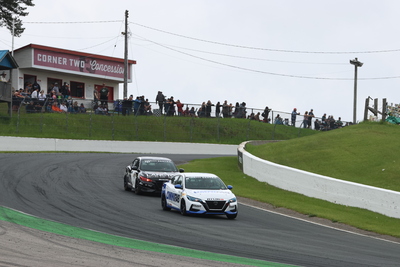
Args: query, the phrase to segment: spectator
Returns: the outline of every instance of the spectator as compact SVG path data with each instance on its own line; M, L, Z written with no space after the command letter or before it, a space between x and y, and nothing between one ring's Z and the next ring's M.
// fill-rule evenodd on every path
M41 90L41 88L38 82L36 81L32 84L32 88L33 90L38 89L37 93L38 92L42 91Z
M69 89L69 84L66 82L64 82L63 86L61 88L61 94L62 94L64 99L68 99L68 98L71 94L70 87Z
M227 102L227 101L226 99L222 105L222 112L223 118L228 118L229 116L230 111L230 107Z
M52 90L53 91L55 92L52 94L58 95L60 92L58 85L58 84L59 83L55 82L53 87Z
M183 116L183 108L184 104L181 103L179 99L178 99L176 103L176 105L178 112L178 116Z
M282 119L278 113L277 116L275 118L274 124L278 124L283 125L283 123Z
M46 99L46 95L44 94L44 90L41 90L38 96L38 100L41 101L45 101Z
M343 126L343 121L342 123L341 118L340 116L336 122L337 129L338 128L342 128Z
M204 101L201 106L197 112L198 117L205 117L206 115L206 104Z
M151 106L147 98L144 102L143 107L144 105L144 115L152 115L152 111Z
M210 100L208 100L206 105L205 114L206 117L211 117L211 112L212 106L214 106Z
M38 94L39 94L38 90L40 89L37 88L35 89L34 89L31 95L31 98L34 99L38 99Z
M97 103L99 101L100 97L99 91L98 91L97 87L93 90L93 94L94 102Z
M156 104L160 105L159 106L160 114L163 114L163 106L165 101L165 97L162 93L161 91L158 91L156 98Z
M262 121L260 119L260 112L259 112L255 115L254 116L254 120L258 121Z
M312 118L315 117L313 111L313 110L312 108L308 114L308 121L307 128L311 128L312 122Z
M307 112L306 110L303 116L303 128L307 128L308 126L308 116L309 118L308 114L308 110Z
M106 86L104 82L103 85L103 86L100 90L100 101L102 105L103 103L103 107L104 106L108 104L109 93L109 90Z
M294 108L291 114L291 124L294 128L295 127L296 119L297 115L301 115L299 114L301 113L297 112L297 108Z
M221 113L221 108L222 106L219 101L218 101L216 105L214 106L216 107L215 114L216 117L219 118Z
M3 82L8 82L6 78L6 73L3 71L0 76L0 81Z
M175 103L174 98L172 95L169 99L169 106L167 114L169 116L173 116L175 113L175 105L176 101Z
M61 113L62 111L58 106L56 101L54 101L51 107L51 109L54 113L55 112Z
M140 107L142 101L140 96L137 96L135 100L133 101L134 103L133 102L134 115L139 115L139 111Z
M194 108L195 107L192 107L189 112L189 115L192 117L196 117L196 112Z
M319 130L321 129L321 124L319 120L317 118L314 122L314 129L318 131Z
M188 104L186 108L183 112L183 116L185 116L186 117L190 115L189 113L190 111L188 106Z
M268 106L266 106L262 114L261 114L263 117L263 122L268 123L269 121L268 117L269 115L270 110Z
M83 103L81 103L79 107L79 113L86 113L86 108L85 108Z
M68 108L66 104L66 102L62 102L60 105L60 110L63 112L68 112Z

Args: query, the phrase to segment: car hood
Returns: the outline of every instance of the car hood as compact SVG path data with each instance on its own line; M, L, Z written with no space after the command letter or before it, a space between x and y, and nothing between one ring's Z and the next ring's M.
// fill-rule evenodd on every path
M235 195L229 189L223 190L208 190L190 189L186 189L185 191L188 195L193 197L197 197L203 200L228 200L235 197Z

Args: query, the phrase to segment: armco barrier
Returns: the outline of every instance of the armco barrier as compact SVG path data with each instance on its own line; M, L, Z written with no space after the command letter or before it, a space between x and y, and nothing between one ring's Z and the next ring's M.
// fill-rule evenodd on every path
M393 191L340 180L300 170L277 164L258 158L245 151L246 141L238 146L238 161L242 168L244 173L261 181L282 189L302 194L308 196L328 201L333 203L366 209L383 214L390 217L400 218L400 192Z

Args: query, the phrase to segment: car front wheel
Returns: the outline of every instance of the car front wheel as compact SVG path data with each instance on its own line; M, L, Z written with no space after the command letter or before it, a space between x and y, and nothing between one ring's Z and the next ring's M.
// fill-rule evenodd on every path
M135 194L140 195L142 194L142 192L139 184L137 180L136 179L135 188Z
M180 213L184 216L188 215L187 214L185 201L182 199L181 202Z
M169 211L172 209L168 207L167 204L165 195L162 195L161 201L162 209L165 211Z
M131 189L128 184L126 176L124 178L124 190L127 191L131 191Z

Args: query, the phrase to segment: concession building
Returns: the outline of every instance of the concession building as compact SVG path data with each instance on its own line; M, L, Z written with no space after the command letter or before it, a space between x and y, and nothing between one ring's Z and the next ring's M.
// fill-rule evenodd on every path
M109 90L109 102L122 98L119 94L119 84L124 83L124 59L81 52L33 44L29 44L14 51L14 57L20 68L13 70L11 83L14 89L24 88L30 84L37 82L45 93L48 93L56 83L60 87L65 83L69 84L71 95L74 99L93 100L94 96L94 90L100 90L104 84ZM128 60L128 74L127 83L132 82L131 75L132 64L136 64L135 60Z

